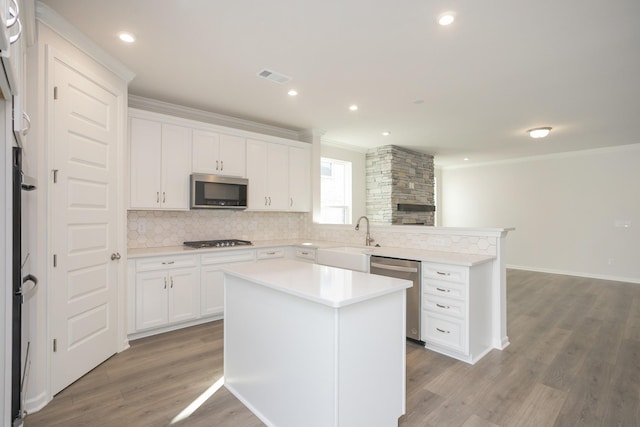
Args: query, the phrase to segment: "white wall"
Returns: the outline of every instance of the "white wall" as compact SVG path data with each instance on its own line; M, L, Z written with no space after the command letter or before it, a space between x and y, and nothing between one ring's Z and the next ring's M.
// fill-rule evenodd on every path
M516 227L507 240L507 265L511 267L633 282L640 283L640 143L621 147L592 150L467 167L442 169L440 214L443 226L483 227L487 226ZM631 227L624 228L613 226L618 221L631 221Z

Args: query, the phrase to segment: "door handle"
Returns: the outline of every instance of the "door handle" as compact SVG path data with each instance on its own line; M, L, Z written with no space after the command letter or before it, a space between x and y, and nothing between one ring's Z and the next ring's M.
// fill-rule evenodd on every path
M117 252L116 253L112 253L110 258L111 258L112 262L113 261L121 259L121 255Z

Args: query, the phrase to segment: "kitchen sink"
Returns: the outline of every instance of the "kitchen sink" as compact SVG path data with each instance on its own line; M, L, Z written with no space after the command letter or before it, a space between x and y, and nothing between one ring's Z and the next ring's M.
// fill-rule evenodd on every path
M317 250L317 263L323 265L331 266L363 272L369 272L369 251L372 249L368 247L344 246L339 247L323 248Z

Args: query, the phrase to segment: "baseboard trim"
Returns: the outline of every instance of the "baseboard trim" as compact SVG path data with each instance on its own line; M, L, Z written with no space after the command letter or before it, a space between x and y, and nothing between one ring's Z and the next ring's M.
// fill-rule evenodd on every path
M539 272L544 273L565 275L612 281L633 283L636 284L640 284L640 278L635 278L620 276L601 275L588 273L571 271L541 268L536 267L507 264L505 268L509 269Z

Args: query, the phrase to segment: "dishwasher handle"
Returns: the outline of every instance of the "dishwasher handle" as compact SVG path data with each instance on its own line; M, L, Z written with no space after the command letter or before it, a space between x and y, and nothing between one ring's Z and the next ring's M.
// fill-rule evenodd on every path
M371 262L370 265L371 268L378 268L380 269L394 271L412 273L418 273L418 268L414 267L395 266L395 265L382 264L374 262Z

